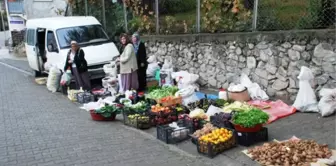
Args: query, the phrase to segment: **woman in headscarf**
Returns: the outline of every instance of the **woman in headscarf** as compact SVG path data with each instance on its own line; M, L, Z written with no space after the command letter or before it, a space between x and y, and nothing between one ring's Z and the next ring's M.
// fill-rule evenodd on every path
M120 36L120 40L123 47L123 51L121 55L120 56L120 68L121 84L123 91L130 90L137 90L138 88L138 76L137 72L138 68L137 61L134 48L127 34L123 34Z
M91 90L91 85L89 76L88 71L87 60L86 62L84 51L79 47L77 42L75 41L71 41L71 48L68 53L67 56L64 68L64 72L66 72L66 70L71 70L71 72L74 77L77 89L80 89L81 87L86 90Z
M138 77L139 87L138 91L142 91L146 90L146 83L147 85L146 78L146 72L148 65L147 61L147 57L145 45L140 39L140 37L138 33L134 33L132 36L132 40L135 52L137 58L138 70Z

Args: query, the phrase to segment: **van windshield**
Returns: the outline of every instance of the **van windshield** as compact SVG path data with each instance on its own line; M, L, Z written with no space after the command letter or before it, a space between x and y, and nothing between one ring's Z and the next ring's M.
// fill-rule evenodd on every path
M89 45L95 43L104 43L109 42L109 38L108 37L104 31L101 25L87 25L83 26L73 27L58 29L56 32L60 48L62 49L65 48L70 48L70 44L73 40L75 41L81 45Z

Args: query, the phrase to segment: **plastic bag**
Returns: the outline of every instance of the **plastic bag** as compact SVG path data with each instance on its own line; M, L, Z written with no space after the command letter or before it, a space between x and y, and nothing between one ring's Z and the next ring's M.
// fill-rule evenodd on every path
M65 71L62 75L60 83L62 86L67 85L69 85L71 81L71 71L69 74L68 70L66 73Z
M151 63L147 65L149 66L148 67L146 71L146 75L150 77L154 77L155 75L156 70L159 70L160 68L158 64L156 63Z
M189 105L187 104L192 103L198 101L199 99L196 94L195 90L193 86L189 86L186 88L182 89L175 93L175 96L181 96L182 98L182 104L185 105Z
M308 68L302 65L300 73L298 77L299 81L299 90L297 96L293 105L298 111L305 112L319 112L317 104L317 100L314 91L311 86L310 81L314 79L312 71Z
M102 99L100 99L96 102L90 102L86 104L82 104L84 105L80 108L85 110L87 111L99 109L105 106L105 104Z
M171 73L174 71L171 69L164 69L160 70L160 83L159 81L160 86L169 86L173 85L173 81L171 75Z
M119 93L123 94L124 92L124 88L122 87L121 76L122 75L118 74L118 83L119 87L118 85L119 91Z
M207 117L207 120L210 121L210 116L212 116L216 114L217 113L223 112L223 110L221 108L213 106L214 105L210 105L210 106L207 111L206 113Z
M82 88L79 89L81 90L73 90L72 88L72 90L68 88L67 94L68 92L68 98L69 100L74 102L77 101L77 93L79 93L84 92Z
M187 71L180 71L178 72L173 72L172 74L172 78L175 79L178 84L178 88L181 89L182 89L190 85L194 86L195 90L199 91L199 87L197 83L196 83L199 78L199 75L194 74L186 72Z
M60 83L61 76L61 72L58 68L53 66L50 70L49 73L47 81L47 89L52 92L56 92L58 90Z
M254 100L261 100L265 101L269 100L269 97L264 90L262 90L260 86L256 83L254 83L250 80L246 74L241 74L240 80L240 84L244 86L245 87L247 87L249 94L253 101Z
M147 61L149 64L154 63L158 62L157 61L157 59L155 55L153 55L149 56L149 58L147 60Z
M318 107L322 116L322 117L326 117L331 115L336 112L336 88L334 89L328 89L324 88L322 89L321 89L319 93L320 93L321 98L318 104Z
M172 57L169 56L165 58L164 63L162 67L162 69L172 69L173 68Z
M118 76L117 75L117 66L115 61L113 61L109 64L107 64L103 66L103 69L106 75L114 77Z
M206 118L206 114L205 114L204 110L198 108L194 110L189 113L189 117L192 118L204 119L203 118L205 119Z

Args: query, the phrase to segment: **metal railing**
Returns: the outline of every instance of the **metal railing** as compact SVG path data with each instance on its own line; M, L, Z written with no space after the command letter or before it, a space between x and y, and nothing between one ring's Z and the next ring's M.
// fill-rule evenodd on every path
M93 15L101 21L108 31L112 33L119 31L129 32L138 31L145 34L176 34L199 33L214 33L237 32L262 31L289 30L298 29L310 29L335 28L336 0L291 0L287 1L273 0L114 0L115 4L111 1L97 0L93 2L86 0L72 0L72 6L75 15Z

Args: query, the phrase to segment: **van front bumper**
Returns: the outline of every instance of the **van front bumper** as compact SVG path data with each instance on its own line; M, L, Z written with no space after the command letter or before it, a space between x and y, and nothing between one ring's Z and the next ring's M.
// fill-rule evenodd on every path
M103 66L106 64L108 64L108 63L104 63L104 64L94 65L88 66L88 74L89 72L90 79L95 79L104 78L106 74L105 73L103 69Z

